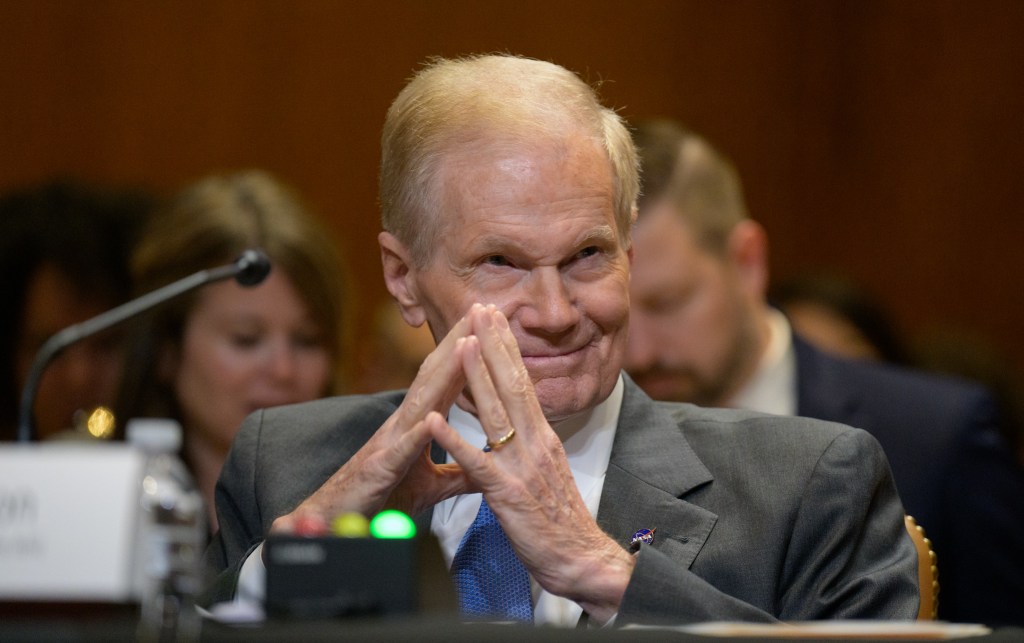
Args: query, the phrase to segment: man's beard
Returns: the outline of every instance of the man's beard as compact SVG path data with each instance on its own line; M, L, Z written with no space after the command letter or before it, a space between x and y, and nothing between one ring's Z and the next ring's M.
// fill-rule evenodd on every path
M653 398L664 401L692 403L700 406L715 407L726 406L746 383L746 376L751 361L761 359L757 353L757 330L752 316L740 315L741 319L748 320L737 327L724 358L715 370L708 372L703 372L685 364L671 364L661 360L643 371L631 371L630 375L639 386Z
M631 372L631 376L640 387L653 398L663 401L691 403L703 406L718 406L725 392L725 387L720 378L704 378L693 368L673 367L660 363L642 372Z

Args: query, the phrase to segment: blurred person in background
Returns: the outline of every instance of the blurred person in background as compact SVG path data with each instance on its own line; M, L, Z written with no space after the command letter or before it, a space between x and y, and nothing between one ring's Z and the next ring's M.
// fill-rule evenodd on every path
M211 284L161 307L146 320L132 345L118 417L169 417L178 420L184 428L183 457L192 470L209 509L211 531L216 529L212 494L224 459L243 419L257 409L306 401L341 392L346 374L348 293L342 260L328 233L290 190L267 173L254 171L206 178L184 189L165 209L155 214L134 254L131 266L137 294L149 292L193 273L232 262L247 248L262 249L271 260L271 272L261 284L244 288L233 279Z
M824 351L852 359L865 359L912 366L928 371L964 378L981 384L992 394L997 404L1000 430L1019 460L1024 465L1024 394L1019 373L999 348L976 332L964 329L938 327L914 334L906 347L896 331L896 326L887 310L863 287L849 277L833 273L808 273L785 279L771 288L768 300L785 314L797 335Z
M915 365L926 370L966 378L981 383L994 395L1000 411L1000 427L1005 438L1017 455L1019 461L1024 467L1024 385L1019 371L1000 348L976 331L952 327L936 327L920 333L912 339L911 354Z
M940 584L939 619L997 625L1024 622L1024 473L996 428L998 420L993 397L984 389L955 380L875 362L841 359L816 349L794 332L784 315L767 304L768 242L764 229L747 215L738 175L726 159L701 138L668 120L639 121L633 133L641 156L643 193L634 234L634 259L630 287L630 323L625 368L653 398L830 420L865 429L880 442L890 463L904 507L926 530L938 555Z
M867 290L848 277L839 274L822 272L797 275L775 284L770 290L769 301L785 314L796 333L818 348L834 354L854 359L879 360L895 364L908 364L907 352L888 312Z
M21 393L38 350L49 337L68 326L80 323L124 302L131 296L129 257L136 238L157 199L143 188L104 186L63 179L9 192L0 199L0 293L5 304L0 320L0 440L15 438ZM51 362L41 376L33 410L36 438L41 439L82 435L77 431L97 408L114 406L123 360L123 327L112 329L71 346ZM112 422L93 424L99 438L112 434Z

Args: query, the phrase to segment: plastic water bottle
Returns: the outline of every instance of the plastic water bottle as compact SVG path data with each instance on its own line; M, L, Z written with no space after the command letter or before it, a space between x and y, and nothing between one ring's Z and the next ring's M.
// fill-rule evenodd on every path
M202 497L186 467L177 455L182 441L182 428L176 421L167 419L133 419L127 424L128 441L146 455L140 490L140 517L137 535L135 577L140 603L140 616L138 639L144 643L199 640L200 618L193 604L202 580L201 561L207 533L205 511Z

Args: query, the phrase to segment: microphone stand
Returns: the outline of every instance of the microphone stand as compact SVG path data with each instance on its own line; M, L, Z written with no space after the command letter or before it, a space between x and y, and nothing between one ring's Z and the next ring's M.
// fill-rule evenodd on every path
M207 270L202 270L128 302L80 323L68 327L51 336L37 352L22 391L18 427L18 442L31 442L34 434L33 408L40 378L51 360L68 347L82 340L204 285L233 277L243 286L250 287L262 282L269 272L271 267L269 260L261 251L247 249L234 263Z

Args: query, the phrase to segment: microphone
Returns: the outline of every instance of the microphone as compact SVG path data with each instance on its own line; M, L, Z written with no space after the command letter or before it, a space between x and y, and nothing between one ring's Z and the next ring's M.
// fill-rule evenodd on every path
M211 283L234 277L239 284L245 287L252 287L263 281L271 270L271 261L261 250L248 249L244 251L233 263L210 269L202 270L137 298L85 321L68 327L51 336L37 352L22 391L18 428L18 442L31 442L34 432L33 409L40 378L49 362L69 346L198 288Z
M237 282L244 287L249 287L254 286L262 282L267 276L271 269L271 264L268 257L262 252L258 250L250 249L243 252L231 267L237 267L237 271L234 275Z

